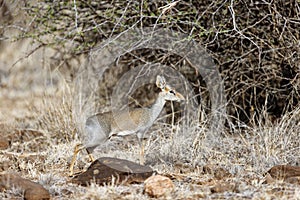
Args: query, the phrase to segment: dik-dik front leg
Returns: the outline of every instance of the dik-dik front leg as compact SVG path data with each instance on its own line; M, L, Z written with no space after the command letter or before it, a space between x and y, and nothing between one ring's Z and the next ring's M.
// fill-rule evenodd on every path
M69 176L73 176L74 174L74 167L77 157L78 153L84 149L86 148L81 144L77 144L74 149L74 151L70 166L69 171ZM94 162L95 160L91 152L87 147L86 150L88 154L90 161L90 162Z

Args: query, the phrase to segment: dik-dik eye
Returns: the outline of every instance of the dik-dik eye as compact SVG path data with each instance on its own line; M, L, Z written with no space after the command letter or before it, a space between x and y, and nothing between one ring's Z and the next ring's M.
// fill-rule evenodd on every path
M175 91L171 90L169 92L174 95L175 95Z

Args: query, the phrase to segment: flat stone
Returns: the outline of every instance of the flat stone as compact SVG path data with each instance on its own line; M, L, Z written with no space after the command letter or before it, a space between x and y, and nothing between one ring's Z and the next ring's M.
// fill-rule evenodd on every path
M5 189L8 190L13 188L17 188L23 190L24 192L24 199L29 200L46 200L50 199L50 194L43 186L39 184L23 178L16 174L8 173L1 173L0 176L0 188L1 190Z
M127 160L115 158L107 157L103 157L98 159L91 164L86 171L74 177L71 182L85 186L89 184L91 181L95 182L100 185L105 184L111 184L114 178L114 184L120 184L141 183L153 174L154 172L150 167L141 165Z

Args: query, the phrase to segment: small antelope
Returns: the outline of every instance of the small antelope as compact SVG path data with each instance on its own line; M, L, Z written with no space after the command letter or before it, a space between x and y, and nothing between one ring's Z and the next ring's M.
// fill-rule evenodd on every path
M139 144L141 148L140 155L140 164L144 164L144 145L142 141L144 133L151 127L163 108L167 100L172 101L180 101L185 100L183 96L168 85L166 83L165 78L161 76L157 76L156 82L156 86L161 89L161 91L158 96L154 104L149 108L139 108L131 109L128 111L122 111L98 113L88 118L86 122L85 129L87 136L86 142L83 146L82 144L76 145L70 167L70 176L74 175L73 174L73 170L77 155L82 149L86 149L91 161L95 161L94 160L92 153L96 147L102 144L110 138L110 137L115 135L122 136L133 134L136 134Z

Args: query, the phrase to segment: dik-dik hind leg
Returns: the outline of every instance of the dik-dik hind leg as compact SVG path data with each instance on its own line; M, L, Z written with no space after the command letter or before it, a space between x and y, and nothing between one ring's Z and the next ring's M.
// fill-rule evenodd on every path
M73 155L70 166L69 171L69 176L73 176L74 174L74 167L77 157L78 153L83 149L84 149L84 146L81 144L77 144L74 149Z
M88 154L90 161L90 162L94 162L95 160L91 152L93 151L88 148L86 148L86 150Z
M139 138L138 136L138 140L140 148L139 163L140 165L144 165L145 161L144 156L144 149L145 143L143 139L144 138Z
M143 143L141 148L140 155L139 161L140 159L140 165L144 165L145 164L145 160L144 155L145 157L144 152L144 142L141 143Z

